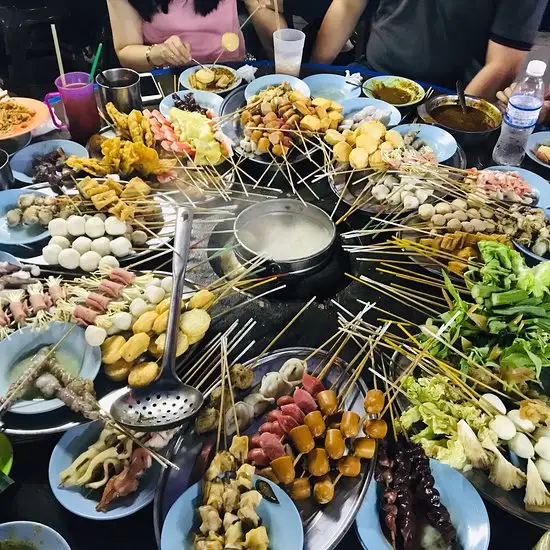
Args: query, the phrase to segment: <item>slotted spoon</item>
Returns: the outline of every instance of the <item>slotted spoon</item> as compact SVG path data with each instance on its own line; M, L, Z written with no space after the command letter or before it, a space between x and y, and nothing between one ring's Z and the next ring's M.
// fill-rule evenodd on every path
M172 274L173 278L173 285L170 303L170 309L163 360L159 376L155 382L144 388L128 388L111 405L110 412L114 419L127 428L143 431L160 431L177 427L199 411L204 399L202 393L190 386L183 384L176 373L176 352L183 286L189 252L193 216L191 212L183 209L178 209L176 215L175 237Z

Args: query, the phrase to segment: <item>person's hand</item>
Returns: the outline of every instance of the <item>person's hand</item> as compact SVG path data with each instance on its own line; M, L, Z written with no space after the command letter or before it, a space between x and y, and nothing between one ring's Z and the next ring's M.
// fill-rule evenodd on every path
M546 90L543 105L540 112L538 120L541 124L550 125L550 85ZM513 83L502 91L497 92L496 97L500 101L502 105L503 111L505 111L509 100L517 84L518 83Z
M190 46L187 42L183 42L178 36L173 35L167 39L164 43L154 45L151 49L150 56L153 63L157 66L165 66L176 67L188 64L191 60L191 51Z

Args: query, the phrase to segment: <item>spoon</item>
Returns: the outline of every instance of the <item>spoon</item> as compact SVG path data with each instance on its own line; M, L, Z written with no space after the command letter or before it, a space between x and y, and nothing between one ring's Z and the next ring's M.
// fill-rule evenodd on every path
M198 390L182 383L176 373L176 352L183 286L189 252L192 221L193 217L191 212L181 208L176 211L176 223L172 274L173 278L173 287L170 302L170 310L164 356L159 376L152 384L143 388L125 388L112 403L110 411L114 419L127 428L142 431L160 431L173 428L182 424L190 417L197 413L202 405L204 397Z
M465 95L464 90L464 85L463 81L457 79L456 84L456 88L458 99L459 104L462 110L463 114L466 114L467 111Z

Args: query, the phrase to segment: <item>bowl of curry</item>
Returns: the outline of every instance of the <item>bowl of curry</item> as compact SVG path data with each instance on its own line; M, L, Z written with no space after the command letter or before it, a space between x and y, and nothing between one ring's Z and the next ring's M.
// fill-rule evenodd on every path
M425 91L421 85L407 78L392 76L379 76L368 79L363 85L363 91L366 96L384 101L397 107L406 107L414 105L423 100L425 95Z
M466 96L466 111L464 112L459 104L457 95L441 95L432 98L418 107L418 114L424 122L434 124L448 130L461 145L469 146L481 143L488 139L492 134L500 128L502 121L502 114L496 106L484 99Z

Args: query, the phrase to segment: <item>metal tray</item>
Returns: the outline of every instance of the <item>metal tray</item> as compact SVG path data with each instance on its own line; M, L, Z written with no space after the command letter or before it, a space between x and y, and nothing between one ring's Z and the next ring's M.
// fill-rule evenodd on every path
M335 175L331 174L327 178L331 189L336 196L340 198L343 190L349 177L349 174L344 174L339 177L337 173ZM460 169L465 169L467 164L466 154L460 145L458 145L456 153L447 161L441 164ZM341 199L341 201L349 206L352 206L362 190L361 186L350 189L353 182L350 182ZM357 210L371 214L380 214L384 212L380 210L380 204L364 204ZM360 177L364 177L362 174Z
M230 117L227 116L243 108L247 104L244 93L246 86L240 86L231 92L225 99L220 110L220 116L226 118L226 121L222 123L222 129L232 142L234 151L248 160L265 166L266 167L274 163L272 156L266 154L262 155L257 155L249 153L245 153L240 146L240 142L244 135L243 129L240 120L240 116ZM291 151L288 156L288 160L293 163L300 162L308 158L304 154Z
M353 523L361 505L373 475L376 459L373 459L362 471L359 477L354 479L342 479L337 486L334 499L329 505L322 507L316 505L310 500L297 503L304 527L304 550L330 550L336 547ZM202 449L215 441L215 434L199 436L192 430L188 430L175 441L171 454L167 457L180 467L180 471L164 470L154 500L154 523L156 540L160 545L160 536L164 520L170 508L177 499L189 486L195 463ZM312 352L312 348L284 348L266 356L259 362L255 370L254 387L259 383L264 374L274 371L278 371L284 362L291 357L305 358ZM364 415L363 404L367 389L365 382L360 378L345 404L347 410L353 410ZM338 359L327 375L327 380L334 382L348 366L344 361ZM320 352L307 362L311 370L328 354L324 352ZM255 433L263 420L260 416L245 433L250 434Z
M490 482L487 470L474 469L463 474L474 486L484 498L519 519L533 525L537 526L546 530L550 529L550 513L532 513L525 510L523 499L524 500L525 488L506 491ZM396 351L392 357L390 368L393 380L396 379L400 373L404 371L409 363L407 358L397 352ZM410 406L410 402L403 394L399 393L396 400L396 403L401 413Z
M89 422L86 418L73 412L67 407L63 407L50 412L31 415L24 415L7 412L0 421L0 431L13 436L18 436L18 440L40 438L53 434L62 433L71 428ZM108 379L101 368L94 382L94 386L97 398L103 409L110 410L110 403L117 397L111 394L108 399L103 399L116 389L124 390L126 386L122 387L120 382L114 382ZM191 346L178 362L179 366L190 360L199 349L200 342ZM191 286L186 285L183 290L184 295L195 290ZM156 271L160 276L172 276L169 272Z
M135 262L135 261L153 254L158 254L158 248L164 246L167 254L171 251L165 245L173 239L175 219L176 216L175 211L177 205L172 198L162 193L157 193L154 198L158 203L162 211L162 216L164 224L158 232L157 238L150 237L146 244L152 249L134 252L123 258L118 259L121 265L128 265ZM7 245L3 247L4 251L11 253L22 262L28 263L40 266L48 266L42 255L41 250L47 243L49 237L32 245L15 245L13 246ZM25 187L25 190L39 190L47 196L57 196L50 187L48 183L40 183ZM66 271L61 266L57 265L52 267L59 271ZM68 188L67 193L69 196L74 193L74 190ZM87 273L78 268L78 273ZM94 178L100 180L105 178Z

